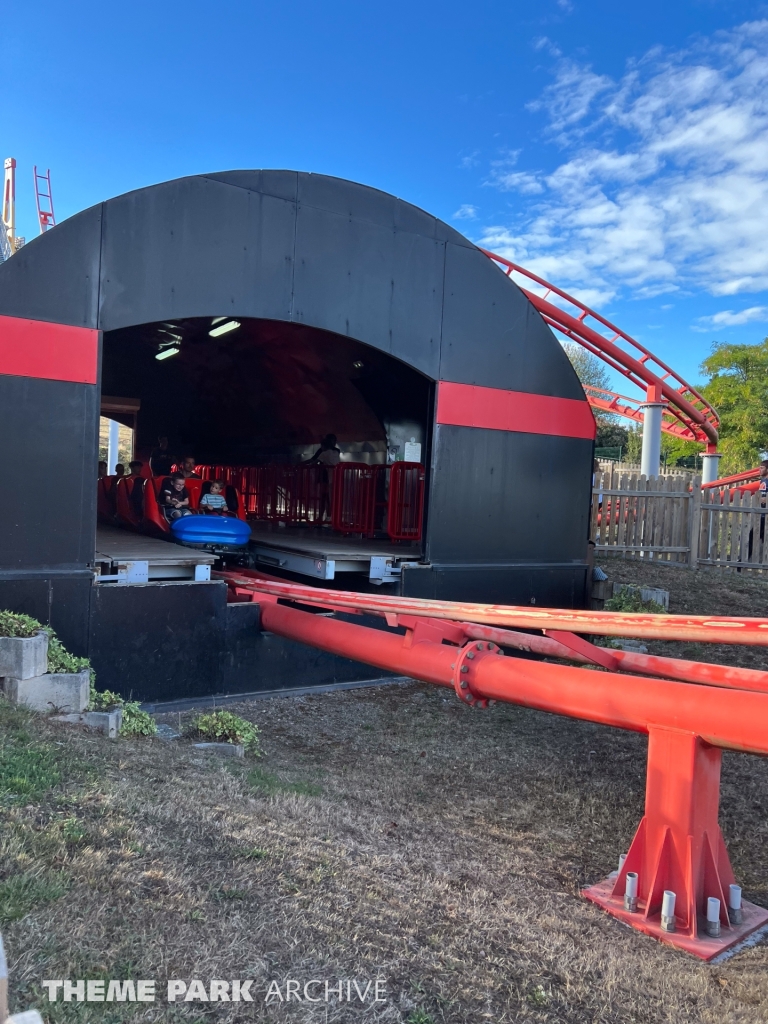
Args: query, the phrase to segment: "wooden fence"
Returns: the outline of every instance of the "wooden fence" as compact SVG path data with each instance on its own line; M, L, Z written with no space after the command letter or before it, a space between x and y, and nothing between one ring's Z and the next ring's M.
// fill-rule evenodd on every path
M710 566L743 570L768 571L768 508L762 505L760 493L741 494L733 488L701 490L700 477L687 474L647 479L638 473L626 473L613 468L595 474L590 535L595 542L597 554L686 564L691 568Z
M758 492L741 494L734 489L723 488L704 490L703 495L699 536L699 564L765 571L768 567L768 544L766 540L766 517L768 510L761 502L761 496Z
M699 532L700 479L689 474L646 479L639 473L623 473L610 470L595 474L592 509L591 535L599 554L613 554L626 558L649 558L695 566L698 552L692 551L690 538Z

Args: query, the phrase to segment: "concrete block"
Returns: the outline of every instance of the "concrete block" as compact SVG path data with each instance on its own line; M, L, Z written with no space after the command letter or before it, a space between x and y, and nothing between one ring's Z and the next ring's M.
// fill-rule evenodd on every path
M110 712L87 712L80 714L69 714L53 716L52 721L75 725L101 732L113 740L118 737L122 723L122 710L118 708Z
M193 744L195 749L225 757L235 757L244 758L244 747L240 745L228 743L202 742Z
M48 712L59 709L75 713L84 711L90 700L90 674L88 668L76 673L49 673L32 678L25 679L5 677L3 689L8 699L39 711Z
M642 601L652 600L661 605L668 613L669 607L669 591L659 588L644 588L629 584L613 583L613 595L617 595L624 591L639 590Z
M181 734L168 725L160 722L157 726L156 738L165 741L173 741L179 739Z
M28 638L16 638L0 637L0 677L11 677L24 680L46 674L48 670L47 658L48 646L48 634L40 633Z

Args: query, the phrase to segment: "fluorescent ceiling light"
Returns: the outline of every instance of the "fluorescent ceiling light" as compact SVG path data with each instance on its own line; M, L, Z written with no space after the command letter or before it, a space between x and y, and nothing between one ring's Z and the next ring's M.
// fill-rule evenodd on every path
M158 360L163 360L175 355L180 352L180 347L176 346L172 346L163 349L156 354L155 357Z
M239 328L241 325L238 321L230 320L224 323L223 323L209 331L209 335L215 338Z

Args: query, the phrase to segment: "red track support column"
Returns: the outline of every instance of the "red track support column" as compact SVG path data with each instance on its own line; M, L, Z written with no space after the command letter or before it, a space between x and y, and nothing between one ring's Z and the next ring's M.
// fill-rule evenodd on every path
M768 922L768 911L743 901L743 921L737 925L728 920L728 888L735 880L718 822L721 751L690 732L658 726L649 726L649 738L645 812L619 874L584 890L586 897L634 927L708 961ZM710 937L705 930L707 899L711 896L720 900L720 937ZM661 906L665 889L675 893L675 931L664 931L661 925ZM634 913L624 908L624 897L627 872L638 873L638 908Z

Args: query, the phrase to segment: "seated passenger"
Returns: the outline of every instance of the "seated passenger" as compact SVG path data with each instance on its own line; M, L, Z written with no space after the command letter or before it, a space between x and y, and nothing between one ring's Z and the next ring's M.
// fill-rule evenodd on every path
M175 472L163 482L161 489L158 503L167 521L171 522L184 516L193 514L189 507L190 501L189 493L184 484L184 476L179 472Z
M138 460L134 460L129 463L129 477L141 477L143 469L143 462Z
M115 467L115 476L118 480L125 475L125 468L122 463L118 463ZM115 483L118 481L116 479Z
M199 506L200 510L206 513L212 513L222 515L228 515L229 511L226 499L224 495L224 482L218 479L211 482L209 492L203 495L200 501Z
M106 460L100 460L98 463L98 478L100 479L104 478L108 476L108 468Z
M194 456L183 456L181 464L181 469L184 479L201 479L200 475L195 472L196 462Z

